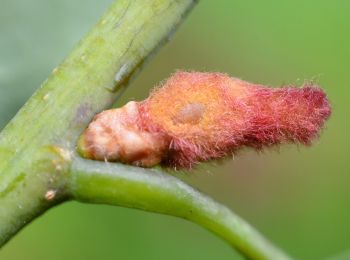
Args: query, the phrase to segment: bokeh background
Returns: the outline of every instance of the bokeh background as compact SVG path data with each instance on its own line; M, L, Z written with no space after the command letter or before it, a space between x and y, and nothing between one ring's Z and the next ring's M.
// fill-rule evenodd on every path
M297 259L321 259L350 248L350 160L349 156L350 138L350 71L350 1L344 0L297 0L233 1L229 0L211 1L202 0L171 40L148 64L122 98L121 103L134 99L139 100L146 97L149 89L177 69L225 72L229 74L249 81L276 86L287 84L300 85L311 79L321 85L329 95L334 111L322 134L322 138L311 148L288 146L259 153L246 149L234 158L230 158L219 164L207 164L190 173L177 175L231 208L251 223L270 239ZM0 259L51 259L108 259L242 259L228 245L207 231L191 223L176 218L129 209L99 205L90 205L70 202L52 209L24 229L0 251ZM0 130L6 124L41 83L69 52L81 37L93 26L112 0L0 0Z

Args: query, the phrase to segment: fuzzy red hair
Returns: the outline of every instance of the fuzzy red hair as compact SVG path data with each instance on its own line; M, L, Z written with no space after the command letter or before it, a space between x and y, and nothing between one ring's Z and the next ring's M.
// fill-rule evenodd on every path
M178 72L173 75L160 87L155 89L146 100L136 103L133 115L136 119L126 128L147 135L144 146L140 145L140 149L147 155L152 154L152 163L147 163L147 157L136 160L131 159L125 162L143 166L151 166L158 162L174 167L184 167L188 168L199 162L223 157L237 150L243 146L249 146L256 149L284 143L298 143L309 145L318 135L320 130L331 113L331 108L324 92L317 86L308 84L300 88L291 87L277 88L268 88L264 86L253 84L218 73L184 72ZM113 160L126 161L120 156L106 159ZM94 127L89 127L85 134L89 134ZM85 154L89 154L89 149L83 149ZM158 145L162 143L162 147L154 147Z
M177 72L160 87L155 90L148 99L141 103L141 127L147 131L159 131L168 135L171 140L168 154L163 162L172 166L189 167L198 162L222 157L244 146L248 146L260 149L264 146L268 146L290 142L295 142L308 145L316 136L331 112L329 104L325 94L320 88L312 85L307 85L302 88L287 87L275 89L253 84L218 73L184 72ZM183 109L191 108L191 104L203 105L199 122L178 122L177 117L181 116Z

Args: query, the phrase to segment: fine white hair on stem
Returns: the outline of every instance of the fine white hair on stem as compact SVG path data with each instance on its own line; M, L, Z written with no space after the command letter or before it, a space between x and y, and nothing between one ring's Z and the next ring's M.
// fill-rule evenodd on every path
M120 82L127 73L127 72L129 68L128 64L123 64L116 74L115 73L115 78L113 79L117 82Z

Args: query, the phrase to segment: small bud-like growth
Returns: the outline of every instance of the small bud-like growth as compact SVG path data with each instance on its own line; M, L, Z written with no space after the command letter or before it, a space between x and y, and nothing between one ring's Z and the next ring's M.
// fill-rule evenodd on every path
M264 86L253 84L218 73L177 72L160 87L153 91L147 100L140 102L130 102L122 108L105 111L98 115L81 137L79 148L85 157L98 160L119 161L140 166L149 167L159 163L174 167L191 167L196 163L226 156L244 146L249 146L256 149L284 143L298 143L309 145L318 135L320 130L331 113L330 106L325 94L321 89L311 84L300 88L291 87L277 88L268 88Z

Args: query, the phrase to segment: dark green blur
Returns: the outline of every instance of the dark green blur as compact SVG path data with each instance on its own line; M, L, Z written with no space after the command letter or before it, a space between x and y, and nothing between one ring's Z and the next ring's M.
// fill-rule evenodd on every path
M146 97L149 90L177 69L225 72L248 81L276 86L291 84L301 85L310 80L322 86L328 94L333 107L333 114L320 139L310 148L287 146L258 153L247 149L223 162L207 164L191 173L178 173L177 175L231 208L245 218L265 235L297 259L320 259L350 248L350 161L348 149L350 145L350 72L350 2L345 0L323 1L282 1L272 0L260 1L202 0L172 39L147 65L119 102L121 104L133 99L140 100ZM187 259L241 259L226 244L205 230L183 220L129 209L97 205L89 205L70 202L51 210L24 229L0 251L0 259L53 259L92 259ZM0 129L9 121L32 93L69 52L77 41L91 28L112 0L0 0Z

